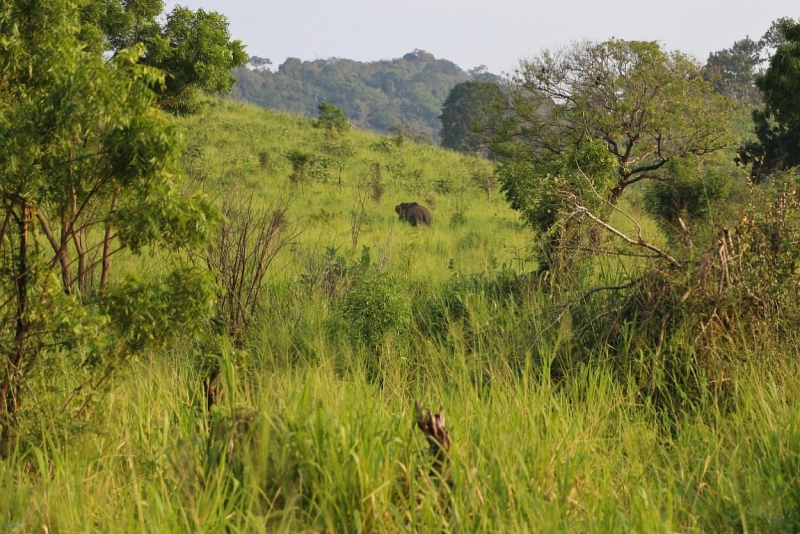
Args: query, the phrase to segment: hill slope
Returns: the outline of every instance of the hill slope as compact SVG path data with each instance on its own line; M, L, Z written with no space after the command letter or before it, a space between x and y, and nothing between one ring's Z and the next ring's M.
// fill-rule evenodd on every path
M336 247L344 254L358 257L363 246L384 250L389 269L396 269L418 280L434 281L449 277L448 267L464 272L481 272L520 260L519 253L531 238L492 181L493 164L485 160L398 137L389 137L357 130L331 138L326 131L313 127L313 120L241 103L213 99L204 114L183 120L187 145L185 165L195 179L190 184L221 198L253 196L262 204L292 198L288 217L304 230L296 242L312 248ZM414 229L399 221L393 207L398 203L417 201L433 209L434 225L429 229ZM293 167L286 155L295 150L310 157L303 182L292 180ZM353 218L363 210L363 218L357 238L353 236ZM294 263L300 258L287 254L287 262Z

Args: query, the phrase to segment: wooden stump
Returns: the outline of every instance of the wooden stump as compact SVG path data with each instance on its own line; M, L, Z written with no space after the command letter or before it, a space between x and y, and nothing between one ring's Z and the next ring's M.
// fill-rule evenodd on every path
M415 406L418 417L417 422L418 428L423 432L430 446L430 453L435 458L430 472L430 476L445 480L448 485L452 486L452 481L447 471L451 449L451 442L448 430L445 427L445 416L443 411L434 414L429 410L422 407L419 400L415 398Z

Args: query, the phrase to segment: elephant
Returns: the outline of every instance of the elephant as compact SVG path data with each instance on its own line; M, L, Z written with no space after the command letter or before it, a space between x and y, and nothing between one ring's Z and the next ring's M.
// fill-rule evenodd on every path
M420 223L430 226L433 220L430 211L426 207L414 202L411 203L401 203L395 207L395 211L399 216L401 221L402 220L408 221L412 226L416 226Z

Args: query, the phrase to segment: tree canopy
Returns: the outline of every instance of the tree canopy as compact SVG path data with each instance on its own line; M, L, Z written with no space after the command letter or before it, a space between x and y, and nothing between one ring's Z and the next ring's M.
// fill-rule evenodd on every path
M226 18L222 14L201 10L193 11L185 7L175 6L171 12L162 17L164 2L160 0L125 1L121 0L88 0L81 9L83 24L81 37L89 43L90 49L115 55L141 43L145 48L138 62L161 70L166 73L164 80L155 89L159 96L159 106L175 114L189 114L198 111L198 95L202 92L212 94L229 92L236 80L230 70L245 64L248 59L241 41L231 39Z
M34 369L41 351L80 347L75 365L109 372L125 355L166 338L174 331L196 332L213 312L215 296L212 280L205 270L176 266L157 280L112 278L112 260L122 249L137 254L152 246L178 253L203 244L218 216L210 202L201 195L179 196L174 185L179 176L180 139L174 121L159 108L172 109L190 86L215 92L229 86L231 61L236 64L241 44L227 41L227 22L218 15L176 8L161 27L155 22L161 8L161 2L76 2L62 0L40 3L13 0L0 7L0 135L0 286L5 297L0 302L0 347L7 361L0 371L0 425L5 445L27 373Z
M763 75L756 80L756 84L761 92L764 104L763 108L754 111L753 116L757 141L748 143L738 152L742 163L751 165L751 178L758 183L771 173L800 165L800 99L797 88L800 87L800 23L784 18L779 25L783 44L779 45L770 59L769 66Z
M768 70L755 82L762 92L765 105L765 114L773 118L781 125L800 118L800 97L798 97L797 88L800 83L800 22L785 20L781 25L781 33L786 42L779 46L770 60Z
M670 160L690 155L704 155L723 149L733 142L728 130L727 116L734 104L730 98L713 93L709 83L703 79L701 67L692 59L678 52L666 52L655 42L611 40L600 43L585 41L557 50L547 50L533 59L523 60L508 83L508 109L497 117L496 132L491 148L511 161L542 163L576 149L593 140L601 141L617 163L617 180L611 191L612 199L617 199L628 186L643 179L665 180L665 166Z
M761 104L761 95L755 81L764 73L764 65L768 63L773 53L787 42L782 32L782 25L791 19L779 18L773 22L761 38L755 41L748 37L734 42L732 46L709 54L705 67L705 76L716 92L732 96L742 103L749 106L756 106Z
M466 153L477 153L486 147L486 141L481 133L485 129L491 105L502 101L503 97L501 86L495 81L484 82L478 81L469 81L460 83L453 87L443 105L440 118L442 126L440 131L441 139L441 146Z
M338 107L332 104L325 102L321 102L318 107L318 111L319 115L314 124L316 127L324 129L328 131L331 136L335 132L343 133L352 127L345 113Z
M755 84L757 74L756 70L762 62L761 54L762 50L761 44L747 37L735 42L731 47L710 54L705 67L705 75L716 92L729 95L742 102L756 105L760 100L760 94Z

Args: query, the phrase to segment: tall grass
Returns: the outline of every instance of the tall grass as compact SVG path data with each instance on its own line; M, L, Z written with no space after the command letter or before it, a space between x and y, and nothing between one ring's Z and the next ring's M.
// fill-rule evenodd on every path
M663 413L641 398L635 385L622 384L608 368L586 366L557 384L531 361L521 374L490 353L467 352L459 348L415 347L399 345L377 356L330 346L320 361L231 366L223 403L209 418L191 392L199 390L200 377L186 365L186 353L159 354L135 364L111 395L93 409L108 416L90 432L73 435L69 440L46 439L2 464L0 502L6 512L8 531L97 532L124 531L250 532L343 531L595 531L790 531L797 528L800 419L795 405L799 372L792 367L781 377L755 373L736 377L733 405L723 409L711 399L667 425ZM444 406L454 445L451 465L452 491L427 478L430 461L422 435L414 429L413 398L417 396L436 407ZM370 357L382 358L380 372L370 381L364 368Z

